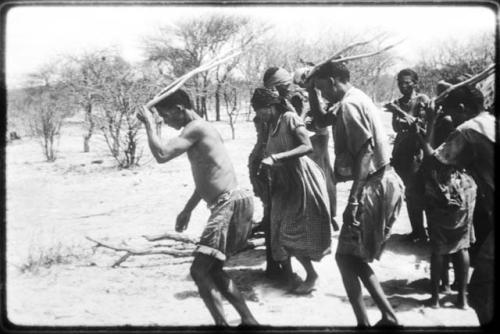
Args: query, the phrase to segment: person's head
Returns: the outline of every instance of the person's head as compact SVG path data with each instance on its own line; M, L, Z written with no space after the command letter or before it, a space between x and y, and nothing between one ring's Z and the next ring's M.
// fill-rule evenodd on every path
M268 122L272 119L278 118L280 114L286 112L287 108L284 99L274 92L266 88L256 88L251 99L251 104L256 113L256 117L264 122Z
M316 88L320 90L322 97L331 103L335 103L341 100L345 93L350 80L350 72L344 64L335 62L328 62L319 67L319 68L314 75L314 84Z
M269 67L265 72L263 78L263 83L265 88L270 89L275 88L281 96L285 96L292 82L292 77L289 72L282 68L276 67Z
M416 88L416 86L418 82L418 76L416 72L411 69L406 68L402 70L398 73L397 78L398 87L403 96L411 96L411 95Z
M484 105L484 97L480 90L474 87L463 86L450 92L448 96L443 101L441 105L445 113L451 116L455 127L467 120L475 116L480 112L484 110L483 103Z
M167 97L156 104L154 106L160 116L168 126L179 129L186 125L189 121L187 117L186 111L192 109L192 103L190 98L188 94L183 90L179 89Z

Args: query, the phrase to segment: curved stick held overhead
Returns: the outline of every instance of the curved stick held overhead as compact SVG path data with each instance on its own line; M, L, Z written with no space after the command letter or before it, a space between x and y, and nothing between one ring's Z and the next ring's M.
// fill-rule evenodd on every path
M177 79L172 82L150 101L146 105L146 107L150 108L176 91L188 80L197 74L202 72L207 71L217 66L238 55L243 51L238 51L224 57L218 57L212 60L206 64L200 66Z
M466 86L472 86L485 79L489 76L495 73L495 64L492 64L487 68L483 71L476 75L468 79L457 84L451 86L444 91L440 94L433 100L434 104L440 103L453 91L461 87Z
M376 51L357 55L338 58L342 53L355 47L359 45L363 45L372 42L371 41L354 43L348 46L342 50L337 52L326 60L315 66L310 70L306 78L306 81L310 79L318 70L320 67L329 62L335 63L339 63L358 59L370 57L384 52L402 43L404 40L398 42L387 46L383 48Z

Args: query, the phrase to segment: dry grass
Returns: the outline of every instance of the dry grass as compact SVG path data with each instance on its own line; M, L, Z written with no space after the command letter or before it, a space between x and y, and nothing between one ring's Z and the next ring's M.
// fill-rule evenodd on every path
M38 247L31 249L25 261L18 267L21 273L26 274L24 273L38 274L41 268L49 268L54 265L69 264L79 261L88 256L82 252L82 249L77 248L74 246L66 246L59 242L55 245L48 247Z

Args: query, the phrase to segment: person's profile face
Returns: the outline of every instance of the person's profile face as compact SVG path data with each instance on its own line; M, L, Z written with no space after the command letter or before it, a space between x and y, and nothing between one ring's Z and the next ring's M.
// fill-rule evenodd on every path
M340 98L338 89L334 83L335 83L335 79L331 78L315 78L314 80L314 84L316 88L320 91L322 97L331 103L335 103L339 101Z
M406 76L402 76L398 81L398 87L401 93L405 96L411 95L415 87L415 83L412 78L412 77L408 75Z
M183 126L184 126L184 115L183 110L179 107L181 106L171 106L173 107L165 108L157 108L157 110L159 114L167 125L178 130Z
M275 87L278 92L280 96L285 96L287 93L289 89L290 84L279 84L281 85L276 85Z

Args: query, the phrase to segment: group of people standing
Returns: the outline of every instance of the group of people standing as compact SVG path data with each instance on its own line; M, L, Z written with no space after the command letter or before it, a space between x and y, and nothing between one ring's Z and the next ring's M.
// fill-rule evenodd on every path
M331 230L338 230L336 182L352 181L347 205L344 210L335 258L359 327L370 327L362 294L361 283L366 287L382 314L377 326L401 326L369 263L379 258L406 197L413 232L408 239L413 242L426 241L427 235L423 223L425 210L432 252L431 267L432 294L431 305L439 306L439 279L445 279L449 254L454 265L459 294L457 305L465 308L469 265L467 249L474 240L473 216L481 217L483 235L469 290L471 302L482 324L491 320L493 305L493 152L495 140L494 116L483 110L480 91L466 86L451 93L440 106L434 106L429 98L416 92L418 77L413 70L402 70L397 77L402 97L386 106L393 114L393 126L397 133L391 158L389 139L381 121L380 111L367 95L351 84L349 69L342 63L326 62L306 77L302 68L293 77L283 68L271 67L263 75L263 87L255 89L251 102L256 115L254 119L258 139L249 158L250 179L256 195L264 205L262 225L266 238L267 265L266 272L271 278L284 281L292 294L309 294L314 290L318 275L312 264L331 252ZM218 325L227 325L220 297L221 293L241 315L243 325L258 325L236 286L223 270L224 260L244 245L251 232L253 206L252 195L238 187L234 170L220 136L214 128L195 113L188 95L181 89L156 104L155 108L166 124L182 131L180 135L163 144L155 132L152 111L145 107L137 116L145 123L150 148L157 161L163 163L187 151L197 189L177 218L176 231L183 231L187 226L192 211L202 199L206 201L212 213L196 250L191 272L203 300ZM305 281L294 273L291 260L294 256L306 271ZM336 161L332 168L328 148L331 127Z

